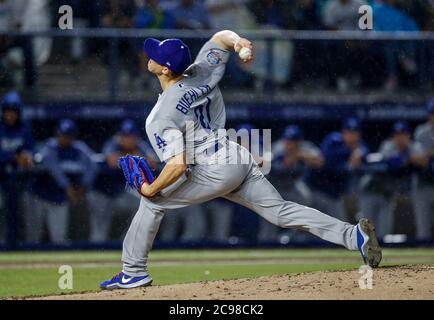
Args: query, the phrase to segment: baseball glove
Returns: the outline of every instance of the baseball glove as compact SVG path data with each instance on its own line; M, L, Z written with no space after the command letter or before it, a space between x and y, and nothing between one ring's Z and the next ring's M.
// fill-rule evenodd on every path
M144 183L151 184L155 179L154 175L145 158L140 157L136 156L126 155L128 156L121 157L118 161L119 166L122 170L127 183L130 187L136 190L141 194L141 189Z

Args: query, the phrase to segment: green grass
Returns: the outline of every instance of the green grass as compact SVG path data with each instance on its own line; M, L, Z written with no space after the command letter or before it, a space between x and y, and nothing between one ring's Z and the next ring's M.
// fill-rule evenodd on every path
M153 251L150 257L150 271L154 279L154 285L160 285L211 280L240 278L328 270L338 270L358 268L361 263L358 259L357 253L339 249L274 249L272 250L221 250ZM89 252L17 252L0 254L0 297L15 297L37 295L45 295L76 292L97 291L99 282L109 278L118 272L121 268L115 264L120 260L120 251L93 251ZM384 265L410 263L414 264L419 263L434 264L434 249L386 249L384 253ZM63 264L72 264L74 275L74 290L58 290L58 266ZM114 262L113 266L98 266L98 262ZM79 263L95 262L95 266L80 266ZM28 267L31 263L48 264L45 266ZM296 261L291 264L289 259L306 259L306 261ZM161 263L169 260L177 264L167 264ZM348 259L341 263L332 259ZM16 268L10 264L19 264ZM253 263L251 259L259 259ZM194 260L203 260L198 263Z
M343 249L267 249L263 250L227 249L225 250L156 250L150 253L150 259L154 261L169 260L189 260L206 259L210 260L233 259L266 259L317 258L344 258L357 257L357 253L348 251ZM5 263L39 263L77 262L119 261L122 254L118 251L60 251L58 252L12 252L0 253L0 264ZM434 258L434 248L406 248L402 249L385 249L383 252L385 257L393 258L430 256Z

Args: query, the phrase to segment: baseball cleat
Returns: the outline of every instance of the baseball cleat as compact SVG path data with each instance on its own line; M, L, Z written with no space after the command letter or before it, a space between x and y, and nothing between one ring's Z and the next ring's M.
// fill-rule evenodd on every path
M100 283L100 288L104 290L123 289L129 289L133 288L149 286L152 282L152 278L147 274L143 276L132 277L127 275L122 271L111 279Z
M357 245L361 255L365 263L371 267L375 268L380 264L382 257L382 252L377 239L375 232L375 226L367 219L361 219L356 227L357 233Z

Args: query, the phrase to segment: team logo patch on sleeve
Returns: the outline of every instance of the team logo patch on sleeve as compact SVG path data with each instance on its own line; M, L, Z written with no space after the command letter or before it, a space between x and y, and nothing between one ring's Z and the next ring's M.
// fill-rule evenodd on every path
M218 52L215 50L210 50L207 55L206 57L209 64L212 65L217 65L221 63L222 62L222 58L220 56L219 52Z
M160 137L157 133L154 133L154 136L156 140L156 143L159 149L160 149L167 146L167 144L165 140ZM164 152L164 149L163 150Z

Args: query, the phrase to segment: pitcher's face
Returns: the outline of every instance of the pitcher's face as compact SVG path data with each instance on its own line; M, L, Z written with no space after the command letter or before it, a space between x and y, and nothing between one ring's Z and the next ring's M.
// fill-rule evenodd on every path
M153 60L151 59L149 59L148 64L148 71L158 76L163 74L163 69L167 67L165 67L159 64Z

